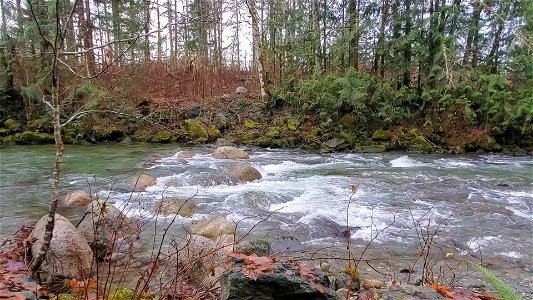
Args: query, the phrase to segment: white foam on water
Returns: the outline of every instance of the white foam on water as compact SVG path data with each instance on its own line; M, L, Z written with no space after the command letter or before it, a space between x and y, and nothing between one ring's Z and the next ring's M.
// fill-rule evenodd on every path
M499 240L502 236L484 236L486 237L470 238L466 245L471 249L473 250L477 250L483 246L487 246L490 242Z
M405 168L416 167L425 166L425 164L419 161L413 159L406 155L405 155L398 158L394 159L389 162L390 163L392 167L399 168Z
M523 257L524 255L518 252L514 251L509 251L511 252L501 252L497 254L505 256L507 257L514 258L518 259Z
M442 158L436 161L440 166L447 168L475 168L476 166L475 164L470 162L459 160Z
M523 211L514 207L508 206L504 207L516 215L523 218L533 221L533 211L529 210L526 212Z

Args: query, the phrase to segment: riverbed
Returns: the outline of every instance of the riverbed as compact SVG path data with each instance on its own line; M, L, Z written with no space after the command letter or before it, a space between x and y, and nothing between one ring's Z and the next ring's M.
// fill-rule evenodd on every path
M414 259L419 248L420 237L416 229L438 227L438 245L443 252L470 259L493 260L496 267L509 268L509 272L502 272L522 290L533 291L532 269L533 255L533 162L531 158L494 155L467 155L459 156L407 153L390 153L370 154L340 153L324 154L295 150L252 149L249 161L262 175L262 180L241 184L228 174L228 167L237 162L211 158L211 147L184 148L174 145L116 145L66 146L62 184L62 195L79 188L84 188L126 210L128 217L146 220L153 215L155 205L164 197L191 198L200 209L192 218L176 218L177 223L186 225L218 213L237 223L240 234L252 229L251 236L272 240L290 236L297 239L306 247L342 247L347 241L342 228L351 227L349 234L356 245L365 245L380 232L372 243L372 251L407 260ZM0 241L29 220L35 220L45 214L50 196L50 180L54 151L52 146L14 146L1 149L0 190ZM140 193L131 193L131 185L142 172L157 177L157 184ZM158 218L161 227L174 217ZM191 151L196 154L191 158L184 158L183 151ZM75 215L77 211L65 210L65 214ZM356 189L352 196L352 184Z

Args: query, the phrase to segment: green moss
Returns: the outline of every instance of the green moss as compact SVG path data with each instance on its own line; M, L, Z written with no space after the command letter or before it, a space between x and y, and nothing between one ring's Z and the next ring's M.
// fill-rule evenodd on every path
M244 127L248 128L249 129L253 129L259 127L260 124L258 122L251 120L245 120L244 123Z
M200 120L196 119L187 119L183 121L183 125L182 126L185 133L191 140L202 139L206 139L206 141L209 137L209 134L206 128L206 127Z
M267 137L272 138L278 138L280 135L280 133L278 129L276 128L278 127L270 127L268 128Z
M19 123L12 119L7 119L4 123L5 128L10 132L16 132L20 130L21 126Z
M291 118L290 117L287 121L287 128L292 131L296 131L300 125L300 122L298 120Z
M431 144L421 135L417 135L415 138L410 141L409 149L419 151L426 152L430 152L432 149L433 148Z
M140 130L136 130L131 138L133 142L147 142L151 139L152 133L145 129L138 129Z
M168 130L164 130L156 133L150 138L150 142L157 143L170 143L175 141L175 138L174 133Z
M42 117L41 118L29 121L27 125L27 129L31 131L34 131L48 133L52 133L53 131L52 120L50 116L46 115Z
M78 144L82 143L85 139L84 131L83 130L80 124L79 124L75 122L73 123L69 123L64 129L64 139L65 143L70 144Z
M372 140L379 141L389 141L391 136L389 131L385 130L377 130L373 133L372 138Z
M94 140L98 142L109 141L114 141L118 140L122 138L124 134L122 130L114 126L98 125L97 125L93 127L92 133L91 135Z
M108 300L131 300L134 296L134 291L130 289L126 288L124 288L116 290L109 295Z
M50 300L75 300L78 298L73 295L68 293L59 293L61 294L53 295L50 298Z
M214 141L221 137L222 135L218 128L216 126L210 125L207 130L209 138L210 141Z
M25 145L32 144L51 144L55 142L53 135L38 132L30 131L25 131L21 133L18 133L10 137L14 143L19 144Z

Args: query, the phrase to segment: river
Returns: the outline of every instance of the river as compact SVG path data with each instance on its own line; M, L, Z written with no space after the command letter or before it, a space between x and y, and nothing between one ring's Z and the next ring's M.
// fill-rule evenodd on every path
M517 157L493 155L470 155L458 156L405 153L361 154L343 153L323 154L293 150L276 150L254 149L249 160L262 174L262 180L238 185L227 173L227 166L236 162L210 158L211 147L181 148L175 145L110 145L74 146L66 145L62 188L63 194L78 188L90 189L120 207L128 206L127 213L131 218L144 218L152 213L156 203L164 196L192 197L200 211L191 218L179 218L177 222L186 224L218 213L239 222L239 232L245 232L261 220L267 219L254 228L252 235L271 240L284 236L295 237L309 247L342 245L346 239L335 234L335 229L347 223L353 228L351 235L357 245L365 245L371 238L371 233L386 228L373 243L373 251L383 251L392 256L412 259L416 256L419 241L414 224L424 227L430 222L431 229L439 225L438 246L457 257L478 258L495 261L494 266L507 269L502 274L518 284L520 290L533 290L532 273L533 251L533 162L530 157ZM50 195L50 180L54 151L52 146L13 147L0 148L1 161L0 178L0 240L4 239L26 221L40 218L46 211ZM157 177L157 184L141 194L130 193L131 183L142 171ZM193 151L198 154L188 160L180 157L182 150ZM356 185L357 189L350 202L351 185ZM75 215L74 211L64 210L66 215Z

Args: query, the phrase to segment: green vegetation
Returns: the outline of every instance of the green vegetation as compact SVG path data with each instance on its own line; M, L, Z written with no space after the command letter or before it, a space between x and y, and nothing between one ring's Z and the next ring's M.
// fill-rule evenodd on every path
M510 286L504 282L489 270L478 264L470 263L473 265L482 273L486 281L493 286L503 300L518 300L522 298L518 295L514 289Z

